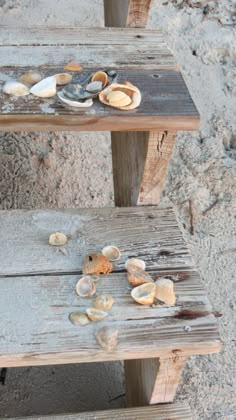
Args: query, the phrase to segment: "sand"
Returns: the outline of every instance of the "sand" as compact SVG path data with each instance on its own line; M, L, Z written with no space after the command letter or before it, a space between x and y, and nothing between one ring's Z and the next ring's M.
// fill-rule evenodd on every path
M219 329L223 344L222 352L217 355L192 357L185 368L176 400L188 400L196 419L207 420L236 420L236 354L235 347L236 277L235 273L236 251L236 84L236 9L235 0L226 0L206 2L193 0L159 1L153 0L148 28L161 28L165 33L166 39L182 69L185 80L201 115L201 127L199 132L189 133L179 133L167 180L162 202L171 202L174 207L184 236L190 247L197 267L214 309L218 316ZM113 205L110 138L108 133L32 133L0 134L0 208L79 207ZM87 409L120 407L125 406L122 364L118 363L92 364L9 369L5 386L0 386L0 415L11 416L82 411ZM0 22L13 25L20 21L22 25L38 24L40 19L42 24L65 24L89 26L103 26L102 1L68 0L0 0ZM193 214L194 235L190 234L189 200L191 201Z

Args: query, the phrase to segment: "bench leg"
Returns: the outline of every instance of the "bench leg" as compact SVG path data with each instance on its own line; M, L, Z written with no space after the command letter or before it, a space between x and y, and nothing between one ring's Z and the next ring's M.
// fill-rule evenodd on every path
M176 356L176 357L164 359L164 358L159 359L157 358L150 359L130 360L125 361L126 398L128 406L144 406L148 404L152 404L172 402L174 399L179 382L181 373L187 359L186 357L180 357Z
M145 27L147 22L151 1L152 0L104 0L104 6L105 22L106 26L115 27Z
M150 132L111 132L112 144L112 152L113 172L115 203L118 206L154 205L159 203L161 194L163 189L168 168L169 161L171 157L175 142L175 133L165 131L161 132L152 131Z

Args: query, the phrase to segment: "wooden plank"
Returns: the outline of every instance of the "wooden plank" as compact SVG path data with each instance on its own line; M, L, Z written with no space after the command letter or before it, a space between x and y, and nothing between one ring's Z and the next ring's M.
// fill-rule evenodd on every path
M143 420L141 419L150 420L192 420L192 417L190 409L188 405L181 403L177 403L173 404L164 404L159 406L151 407L117 409L102 411L78 413L74 414L55 415L30 417L19 418L12 418L9 420L23 420L27 419L32 420L100 420L112 420L110 419L118 420L122 419L129 420Z
M105 25L109 27L145 27L147 22L150 6L151 0L104 0Z
M129 4L128 17L127 15L126 26L129 27L136 27L142 28L146 27L147 22L148 18L151 1L152 0L130 0Z
M4 247L0 247L0 275L16 275L44 273L80 273L84 256L88 253L94 251L100 251L105 245L114 244L120 248L122 256L115 266L116 271L124 270L124 263L128 257L136 256L146 260L147 270L156 269L168 269L192 267L193 263L187 247L178 226L174 213L172 209L158 209L154 207L143 208L128 208L118 209L114 208L94 209L50 210L36 210L32 211L22 210L0 211L0 237L4 239ZM69 240L67 245L61 249L49 246L48 241L49 235L56 231L62 231L68 236Z

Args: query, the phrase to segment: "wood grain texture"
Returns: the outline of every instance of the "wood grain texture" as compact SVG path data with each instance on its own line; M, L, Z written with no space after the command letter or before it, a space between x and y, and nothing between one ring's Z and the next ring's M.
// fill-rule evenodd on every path
M143 28L146 27L147 22L151 3L151 0L130 0L129 5L128 14L126 22L126 26L129 27Z
M9 420L23 420L27 419L32 420L112 420L110 419L118 420L122 419L125 420L168 420L192 420L192 417L190 409L188 405L181 403L177 403L173 404L163 404L159 406L153 407L132 408L122 409L117 409L102 411L78 413L74 414L70 414L46 416L38 416L19 418L12 418Z
M150 6L151 0L104 0L105 25L109 27L145 27L147 22Z

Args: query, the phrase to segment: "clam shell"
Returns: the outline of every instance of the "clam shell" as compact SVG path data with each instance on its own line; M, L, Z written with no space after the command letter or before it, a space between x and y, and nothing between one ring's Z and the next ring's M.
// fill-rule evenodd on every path
M108 258L100 253L91 253L86 256L83 262L82 270L83 274L93 274L97 275L102 274L109 274L112 270L113 268L111 263Z
M37 83L41 81L43 79L42 75L38 72L32 71L30 71L23 74L23 75L18 78L18 81L22 83L27 85L32 86Z
M108 351L110 351L114 349L117 345L118 341L118 330L115 329L110 327L105 326L96 331L96 335L95 333L97 343L104 349Z
M130 265L135 266L140 269L145 270L146 266L145 262L143 260L134 258L131 258L126 261L125 266L125 267L127 271Z
M120 251L117 247L113 246L107 246L102 249L102 254L108 258L111 262L119 260L121 256L121 252Z
M92 93L99 93L102 89L103 85L102 87L102 82L98 81L96 81L89 83L86 87L86 91Z
M121 107L129 105L132 101L131 97L125 93L121 91L117 90L116 91L112 91L108 94L106 98L109 103L109 105L116 107L118 106Z
M69 99L68 98L64 96L62 92L58 92L57 95L59 99L62 103L67 105L68 106L75 108L87 108L92 106L93 105L93 101L91 98L84 101L81 101Z
M16 96L25 96L29 94L30 92L27 86L17 81L13 80L12 81L8 81L4 84L3 88L3 92L9 95Z
M64 66L64 70L68 71L72 71L72 72L76 71L80 71L82 70L82 66L80 64L73 61L72 61L68 63Z
M94 307L95 308L97 309L106 311L110 309L113 305L115 301L114 300L111 294L102 294L104 295L99 295L95 298L93 303Z
M108 82L108 77L107 73L106 73L102 71L97 71L99 72L94 73L91 79L92 82L98 81L102 83L102 87L104 88L108 83L109 81Z
M107 316L108 316L108 314L107 312L91 307L93 308L90 308L86 309L86 314L87 312L88 317L90 320L95 322L99 321L103 319Z
M79 312L72 312L71 314L70 312L69 318L72 323L76 325L83 326L84 326L91 322L90 321L87 315L83 313Z
M155 283L146 283L134 288L131 292L131 295L134 300L138 303L144 305L149 305L153 303L155 298L156 291L156 287Z
M156 288L156 293L155 297L159 300L169 305L175 305L176 297L175 298L174 288L174 284L172 280L162 277L164 278L160 278L155 282Z
M119 109L126 110L131 110L136 108L140 105L141 101L141 94L138 88L128 82L123 83L125 84L120 84L114 83L109 86L102 91L99 95L99 100L103 103L109 106L112 106ZM115 92L116 91L123 92L131 98L131 103L128 105L124 106L116 105L118 104L111 105L108 100L107 97L111 92Z
M129 283L133 286L138 286L145 283L153 283L154 281L150 275L146 272L140 268L136 267L138 266L129 265L129 267L127 273Z
M66 235L60 232L54 232L56 233L52 233L49 237L49 244L53 246L62 246L66 244L68 240Z
M42 80L38 83L33 86L30 90L31 93L35 96L43 98L47 98L55 96L56 92L56 79L53 75Z
M89 297L95 294L96 292L96 286L94 282L90 276L84 276L77 282L76 287L76 293L81 297Z
M55 74L54 76L56 79L56 84L59 85L65 85L71 82L72 80L72 75L71 75L67 73L58 73L60 74Z

